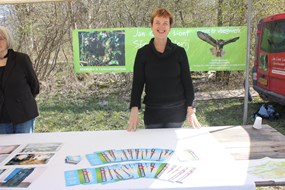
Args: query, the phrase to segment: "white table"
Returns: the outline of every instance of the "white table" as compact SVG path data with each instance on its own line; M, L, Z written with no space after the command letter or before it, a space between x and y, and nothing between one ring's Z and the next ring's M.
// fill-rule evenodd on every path
M235 164L236 161L227 153L224 150L208 131L203 129L165 129L139 130L135 132L129 132L120 130L116 131L73 132L55 133L16 134L14 135L0 135L0 145L11 145L18 144L22 145L4 161L0 164L0 168L4 168L11 167L4 164L10 159L27 144L32 143L63 143L63 145L46 165L39 165L38 167L44 170L42 174L36 178L28 188L31 190L53 190L104 189L184 189L200 190L204 189L225 190L251 190L255 189L255 185L253 181L249 180L247 177L246 169L240 168ZM172 149L178 152L186 148L193 150L200 160L180 162L175 155L167 162L197 168L187 182L182 184L169 182L156 179L147 179L143 178L123 181L107 184L81 185L65 187L64 171L73 170L92 167L87 160L85 155L97 151L102 151L112 149L125 149L128 148L159 148ZM78 165L66 164L64 160L67 155L81 155L83 159Z

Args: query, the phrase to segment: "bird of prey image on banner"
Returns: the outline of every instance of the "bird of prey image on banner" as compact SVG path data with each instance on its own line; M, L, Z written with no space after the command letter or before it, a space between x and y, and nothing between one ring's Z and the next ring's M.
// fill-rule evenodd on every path
M214 56L218 57L222 57L225 53L225 51L223 51L223 47L227 44L237 41L239 38L240 37L236 37L231 39L225 40L221 39L217 39L217 40L213 38L208 34L200 31L198 31L197 34L200 39L208 43L214 47L212 48L210 48L210 50Z

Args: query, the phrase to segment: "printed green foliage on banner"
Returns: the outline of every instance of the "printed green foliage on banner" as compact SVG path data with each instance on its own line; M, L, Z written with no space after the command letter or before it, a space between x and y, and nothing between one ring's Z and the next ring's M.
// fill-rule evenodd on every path
M74 64L75 72L132 72L136 53L138 49L148 43L153 36L152 32L150 28L113 28L111 29L82 29L73 31L73 42ZM246 64L246 38L247 30L245 26L238 26L236 27L222 27L200 28L172 28L169 34L171 41L185 48L188 56L191 71L222 71L245 70Z

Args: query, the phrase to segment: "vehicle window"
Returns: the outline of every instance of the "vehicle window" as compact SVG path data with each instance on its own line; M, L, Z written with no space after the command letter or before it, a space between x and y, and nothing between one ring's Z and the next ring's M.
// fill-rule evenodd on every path
M264 27L262 32L261 47L262 50L270 53L283 52L285 51L285 20L278 20L276 21L275 21L264 23Z

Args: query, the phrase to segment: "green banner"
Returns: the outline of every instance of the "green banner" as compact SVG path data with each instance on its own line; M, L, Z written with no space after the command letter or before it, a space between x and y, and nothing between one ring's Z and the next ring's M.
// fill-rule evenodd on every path
M74 64L75 72L132 72L135 57L138 49L149 42L153 35L150 28L114 28L110 29L82 29L73 31L73 42ZM246 66L246 42L247 28L244 26L239 26L235 27L179 28L172 28L169 34L171 41L185 48L188 56L191 71L222 71L245 70Z

